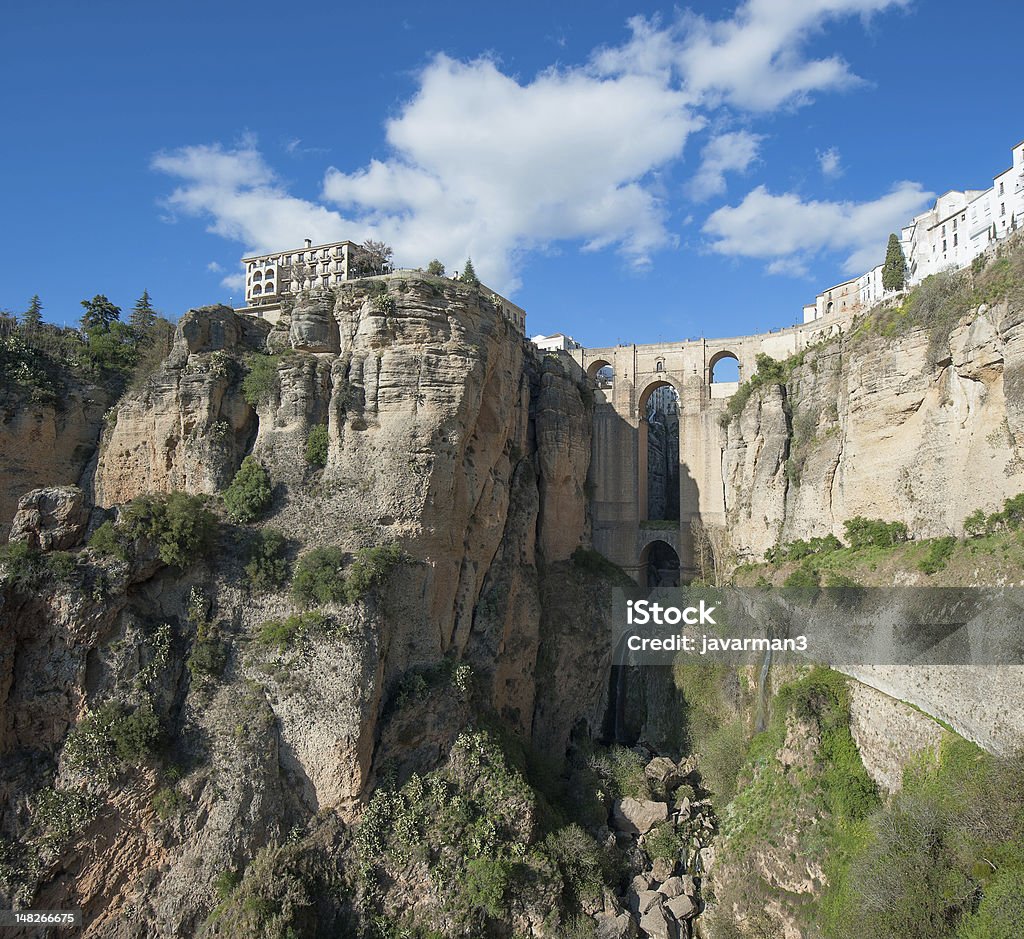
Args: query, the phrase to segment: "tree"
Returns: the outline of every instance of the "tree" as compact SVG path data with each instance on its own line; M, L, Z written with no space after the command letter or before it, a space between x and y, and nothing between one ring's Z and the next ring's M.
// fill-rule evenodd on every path
M29 307L22 315L21 322L26 332L33 333L38 329L42 321L41 312L43 307L39 295L34 295L31 299Z
M471 258L467 258L464 269L459 278L461 282L475 286L479 286L480 282L475 273Z
M354 266L358 276L370 276L387 273L390 271L393 249L384 242L379 242L369 239L356 249Z
M88 332L96 331L101 332L107 332L113 323L120 319L121 310L104 295L97 295L91 300L82 300L81 304L85 310L80 322L82 329Z
M426 273L436 276L445 276L445 266L436 258L430 261L426 269Z
M157 316L155 309L152 305L148 290L144 290L143 294L137 301L131 312L129 323L133 330L141 335L149 331L155 323Z
M884 291L903 290L906 283L906 260L898 236L894 232L889 237L882 274L882 283Z

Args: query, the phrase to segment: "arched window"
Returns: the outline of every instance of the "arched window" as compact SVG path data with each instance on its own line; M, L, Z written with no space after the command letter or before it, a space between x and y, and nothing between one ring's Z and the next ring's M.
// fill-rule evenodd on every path
M709 380L711 384L718 383L735 382L739 381L739 362L737 356L730 351L723 350L715 354L709 362Z

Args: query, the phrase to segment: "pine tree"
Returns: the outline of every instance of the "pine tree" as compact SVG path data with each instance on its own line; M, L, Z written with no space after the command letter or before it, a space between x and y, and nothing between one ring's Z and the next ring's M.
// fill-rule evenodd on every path
M436 258L430 261L426 269L426 273L435 276L444 276L445 272L444 265Z
M156 312L152 305L148 290L144 290L143 294L137 301L131 312L129 323L133 330L140 335L144 334L150 330L156 321Z
M903 250L897 235L893 233L889 237L882 274L882 285L884 291L903 290L906 283L906 261Z
M460 281L467 284L478 286L480 282L475 273L471 258L467 258L464 269L459 278Z
M113 323L120 319L121 310L104 295L97 295L91 300L82 300L81 305L86 309L80 320L81 328L87 332L95 331L102 332L107 332Z
M21 321L22 325L26 332L33 333L38 329L42 321L41 313L43 306L38 295L33 295L30 301L29 308L22 314Z

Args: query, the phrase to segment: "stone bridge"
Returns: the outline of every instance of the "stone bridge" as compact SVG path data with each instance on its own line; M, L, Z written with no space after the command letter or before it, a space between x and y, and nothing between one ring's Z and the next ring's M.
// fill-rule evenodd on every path
M780 361L846 327L846 317L791 327L759 335L667 343L577 349L568 353L593 382L596 398L592 472L593 547L646 586L650 554L656 544L667 546L676 553L684 581L697 574L692 533L694 520L709 526L725 524L723 461L726 434L719 420L737 386L756 371L756 356L762 352ZM652 393L662 387L673 387L679 399L679 518L677 523L648 519L648 427L645 408ZM738 362L739 381L715 381L716 366L728 358Z

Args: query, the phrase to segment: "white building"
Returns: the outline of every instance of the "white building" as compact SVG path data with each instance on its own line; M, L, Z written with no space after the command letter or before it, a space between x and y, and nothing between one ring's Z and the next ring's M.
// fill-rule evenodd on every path
M556 333L550 336L539 335L531 338L531 342L535 345L542 351L567 351L575 349L582 348L581 344L571 337L561 333Z
M242 258L245 275L245 306L238 311L276 323L281 317L283 300L291 298L301 290L329 289L347 280L393 273L391 266L375 264L365 247L349 240L313 246L311 239L306 239L303 247ZM526 311L480 283L481 295L490 298L496 308L521 334L525 334Z
M931 208L915 217L901 232L901 243L907 263L907 286L914 286L930 275L944 271L964 268L991 245L1024 225L1024 140L1012 148L1011 166L994 177L993 186L985 190L951 190L938 197ZM803 321L808 322L827 316L869 308L885 298L881 275L883 265L878 265L866 274L823 291L814 303L803 306Z

